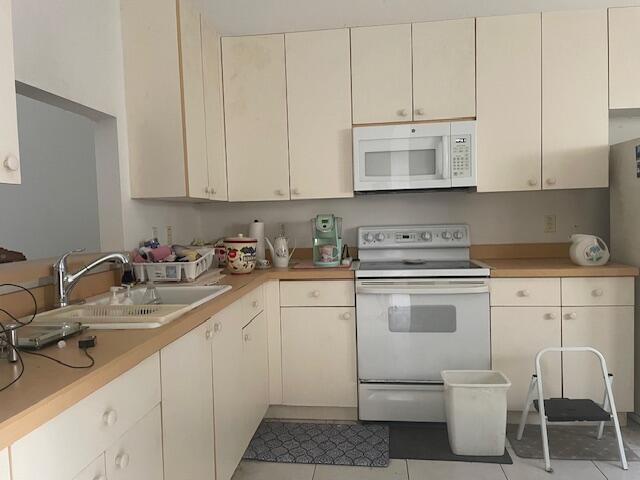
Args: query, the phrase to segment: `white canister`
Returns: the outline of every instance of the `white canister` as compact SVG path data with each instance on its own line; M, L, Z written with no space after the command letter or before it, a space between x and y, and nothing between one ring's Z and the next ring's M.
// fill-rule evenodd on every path
M224 243L226 250L227 264L227 268L231 273L240 274L250 273L254 270L256 263L256 248L257 240L254 238L249 238L239 234L238 236L224 239Z

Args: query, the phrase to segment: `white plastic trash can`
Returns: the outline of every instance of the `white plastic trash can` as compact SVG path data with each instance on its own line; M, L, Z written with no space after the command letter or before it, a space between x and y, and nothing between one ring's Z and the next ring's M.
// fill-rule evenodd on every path
M480 456L499 456L504 454L505 443L507 408L507 392L511 385L509 380L502 372L489 370L450 370L441 372L444 383L445 407L449 441L452 451L457 455Z

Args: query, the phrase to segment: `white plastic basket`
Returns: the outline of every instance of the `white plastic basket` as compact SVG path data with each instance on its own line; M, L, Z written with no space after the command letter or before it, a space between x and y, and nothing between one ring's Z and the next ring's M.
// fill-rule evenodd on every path
M136 278L139 282L144 282L150 280L156 282L176 282L185 281L189 282L193 281L208 270L212 266L214 250L210 249L199 249L202 257L193 262L170 262L148 263L134 263L133 265Z

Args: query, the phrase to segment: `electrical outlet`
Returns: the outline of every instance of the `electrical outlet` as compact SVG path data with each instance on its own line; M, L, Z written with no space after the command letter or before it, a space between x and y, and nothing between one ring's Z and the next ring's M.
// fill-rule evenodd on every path
M173 244L173 234L172 227L171 225L167 225L166 228L166 238L168 246Z
M544 218L544 233L556 233L556 216L555 214L551 214L549 215L545 215Z
M159 231L157 226L153 226L152 229L152 239L158 239L159 237Z

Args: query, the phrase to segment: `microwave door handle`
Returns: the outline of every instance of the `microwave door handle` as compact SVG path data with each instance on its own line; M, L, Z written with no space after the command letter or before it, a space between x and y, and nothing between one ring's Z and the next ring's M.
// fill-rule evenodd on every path
M449 179L451 175L450 152L450 136L446 135L442 137L443 148L442 149L442 179Z

